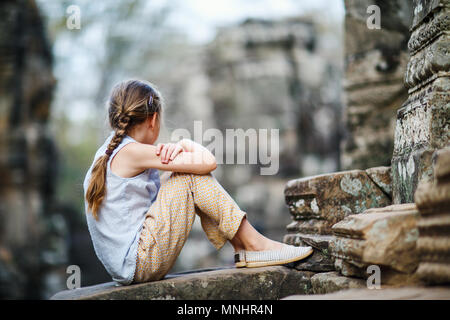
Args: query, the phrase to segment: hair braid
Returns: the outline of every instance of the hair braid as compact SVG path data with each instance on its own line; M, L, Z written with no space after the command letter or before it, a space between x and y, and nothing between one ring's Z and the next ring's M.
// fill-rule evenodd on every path
M110 142L107 148L107 151L113 152L120 144L127 133L130 123L130 117L125 115L126 116L121 116L120 120L118 122L118 126L113 137Z

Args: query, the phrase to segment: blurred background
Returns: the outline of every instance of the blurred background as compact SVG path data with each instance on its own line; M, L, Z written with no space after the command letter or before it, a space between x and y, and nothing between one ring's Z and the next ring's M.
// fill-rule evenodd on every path
M348 167L370 166L373 156L360 162L351 162L342 152L349 154L358 147L358 141L348 140L343 111L343 87L344 67L349 63L344 56L344 1L248 0L125 0L103 1L4 0L0 6L0 178L0 298L46 298L66 288L66 268L70 265L80 265L82 287L112 280L95 256L85 221L82 182L97 149L109 132L105 105L110 89L116 82L130 78L140 78L155 83L165 98L164 125L160 141L169 141L173 129L184 128L193 131L194 120L202 120L203 129L280 129L280 167L277 175L261 177L258 165L220 165L214 175L248 215L250 221L260 232L280 242L291 219L284 202L283 189L289 179L335 171ZM185 247L171 272L233 265L232 247L228 244L217 252L204 234L197 219ZM68 28L68 20L74 12L67 9L74 4L80 11L80 28ZM382 159L375 164L389 164L391 146L389 140L380 152Z

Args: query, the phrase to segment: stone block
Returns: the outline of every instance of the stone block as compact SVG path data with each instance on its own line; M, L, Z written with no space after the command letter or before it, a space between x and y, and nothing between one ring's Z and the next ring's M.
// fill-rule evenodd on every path
M449 278L450 280L450 265L447 263L441 263L421 262L418 268L417 273L421 280L425 281L426 283L433 284L446 284L450 283Z
M312 246L314 250L313 254L307 258L303 260L298 263L294 263L293 267L298 270L310 271L319 272L330 271L335 270L334 263L334 258L331 256L329 248L329 243L333 237L325 235L317 235L297 233L298 234L288 234L284 236L283 242L289 244L299 246Z
M394 157L420 148L425 146L437 149L444 148L448 143L450 136L449 130L450 126L449 120L450 112L449 102L450 82L450 78L439 78L421 91L411 95L408 99L398 111L395 135L395 140Z
M392 187L391 172L391 168L387 166L382 166L380 167L376 167L365 170L370 179L386 194L391 198L392 198Z
M414 194L420 181L426 182L433 180L433 161L436 151L447 146L450 140L450 77L439 77L424 88L412 94L398 112L394 143L394 149L391 167L393 184L393 203L408 203L414 201Z
M307 233L331 234L331 226L351 214L357 214L369 208L378 207L382 207L390 204L390 199L369 177L365 171L359 170L353 170L321 175L288 181L284 192L287 205L291 214L296 221L287 228L293 231Z
M388 267L381 265L377 265L380 269L380 278L382 286L388 285L392 285L396 286L400 285L417 284L423 283L416 273L406 273L400 272ZM368 269L369 265L352 260L348 260L337 258L335 258L335 268L341 275L346 277L366 279L374 273Z
M450 214L450 147L436 151L436 164L434 168L434 178L432 182L424 182L419 185L415 194L415 202L420 211L422 224L427 225L428 218L436 219L436 216L442 216L440 222L437 221L431 224L431 226L438 224L445 223L447 215Z
M448 77L450 74L450 60L448 56L448 53L450 49L450 35L443 33L441 36L412 56L407 66L405 76L405 84L410 88L410 92L413 92L425 84L439 77Z
M311 279L312 290L314 294L325 294L347 289L358 288L366 288L366 281L361 279L347 277L343 276L336 272L324 272L322 273L318 273L312 276Z
M441 8L446 8L450 7L450 0L414 0L414 15L411 27L411 29L416 29L421 23L428 23L425 21L437 11L443 9Z
M430 22L422 24L415 29L411 34L411 36L408 42L408 49L412 55L424 47L428 45L437 38L444 34L446 30L450 30L450 18L448 14L445 10L440 10L434 14Z
M339 259L335 265L339 269L343 270L342 263L347 263L353 266L355 270L348 270L347 275L364 276L366 267L373 264L382 267L387 271L391 270L395 273L411 274L417 268L418 260L416 249L416 242L418 237L417 222L418 212L414 204L388 206L384 208L376 208L367 210L361 214L349 216L332 227L335 237L330 243L332 255Z

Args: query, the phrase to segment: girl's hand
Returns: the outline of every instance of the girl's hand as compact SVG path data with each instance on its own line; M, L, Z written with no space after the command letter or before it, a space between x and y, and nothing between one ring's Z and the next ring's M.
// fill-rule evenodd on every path
M180 144L176 143L169 143L165 144L159 143L156 148L156 155L161 157L161 163L166 164L175 159L175 157L185 150L183 148Z

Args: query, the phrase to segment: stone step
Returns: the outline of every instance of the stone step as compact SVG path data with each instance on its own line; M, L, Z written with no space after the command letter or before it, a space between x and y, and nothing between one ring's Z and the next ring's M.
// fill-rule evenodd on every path
M448 230L450 230L450 213L444 213L442 214L436 214L431 216L421 215L417 225L418 225L420 237L425 236L444 236L448 234Z
M420 278L427 283L432 284L450 284L450 263L428 262L421 262L418 268L417 273Z
M354 289L344 290L328 294L308 295L298 295L286 297L285 300L450 300L450 287L415 287L390 288L382 289Z
M446 262L450 264L450 236L446 236L430 237L420 236L417 242L417 250L420 255L421 260L426 261Z
M259 268L231 268L191 272L168 275L163 280L126 286L116 286L113 282L59 292L50 298L54 300L136 300L156 300L161 299L170 300L174 299L201 300L213 299L218 300L232 300L239 299L268 300L280 299L289 295L298 294L308 294L312 293L310 277L315 273L306 271L299 271L283 266L275 266Z
M333 234L356 239L368 239L371 235L373 228L377 228L376 224L387 219L397 219L405 221L405 218L411 216L416 217L418 216L418 212L414 204L403 204L401 205L395 205L379 208L366 210L363 214L355 215L350 216L336 224L332 228Z

